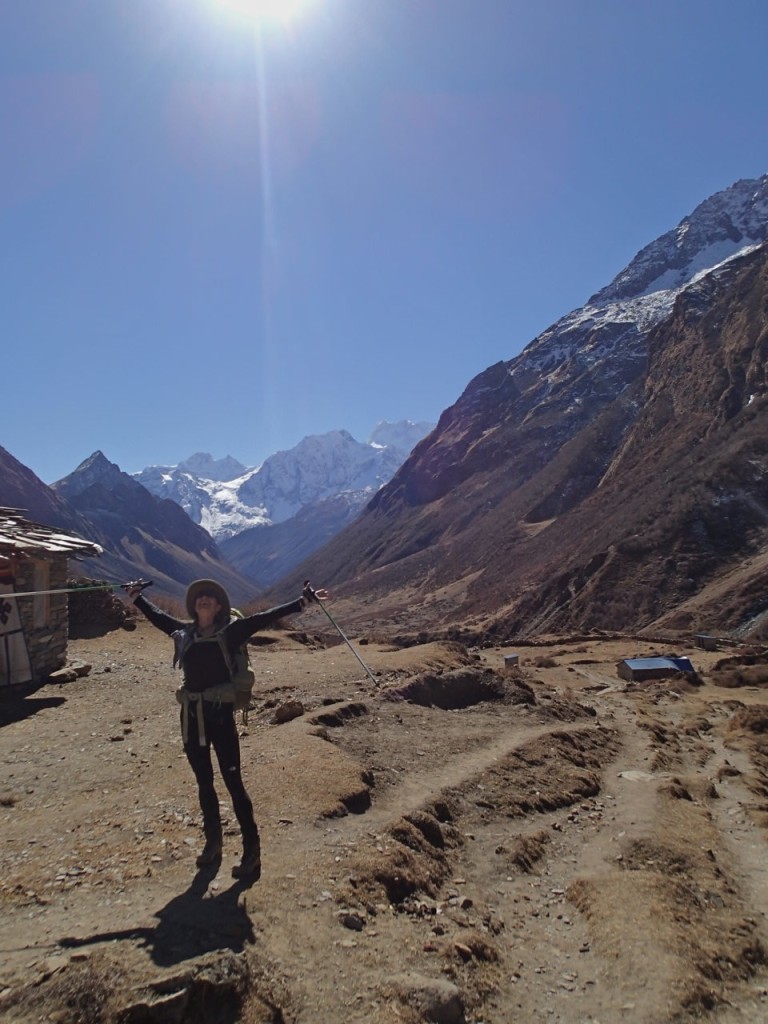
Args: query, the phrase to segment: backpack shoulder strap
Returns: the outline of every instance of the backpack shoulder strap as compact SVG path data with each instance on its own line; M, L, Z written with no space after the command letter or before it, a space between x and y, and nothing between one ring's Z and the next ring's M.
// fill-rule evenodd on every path
M181 668L183 659L194 638L194 628L191 624L181 629L177 630L171 635L174 642L174 647L173 668Z
M234 665L231 654L224 635L225 625L215 635L224 658L230 676L234 676ZM230 618L229 623L234 622L233 618Z

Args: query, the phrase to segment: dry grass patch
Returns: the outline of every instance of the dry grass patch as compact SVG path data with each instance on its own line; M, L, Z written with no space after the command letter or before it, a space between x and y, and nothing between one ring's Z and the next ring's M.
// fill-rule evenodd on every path
M540 829L531 833L517 837L509 844L503 844L497 847L495 852L502 857L507 870L516 869L525 873L531 873L546 854L547 848L551 843L552 839L550 832L545 829Z

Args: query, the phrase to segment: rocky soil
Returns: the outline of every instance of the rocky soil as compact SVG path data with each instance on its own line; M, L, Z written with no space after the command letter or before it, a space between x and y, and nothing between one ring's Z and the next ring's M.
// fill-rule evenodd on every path
M0 1012L4 1021L96 1024L394 1022L645 1024L701 1019L724 1024L768 1019L768 865L765 830L768 819L768 674L759 655L743 665L732 651L705 652L679 642L602 635L545 639L536 645L472 649L440 641L402 649L373 640L357 647L378 680L375 687L345 646L322 634L311 610L300 621L306 632L270 631L252 653L260 684L242 738L244 773L263 836L264 876L254 884L233 881L230 872L240 853L238 830L222 786L226 849L220 868L195 869L202 842L194 783L181 747L168 640L148 625L70 643L71 660L91 666L87 675L0 706ZM690 656L701 676L627 685L615 671L619 658L669 652Z

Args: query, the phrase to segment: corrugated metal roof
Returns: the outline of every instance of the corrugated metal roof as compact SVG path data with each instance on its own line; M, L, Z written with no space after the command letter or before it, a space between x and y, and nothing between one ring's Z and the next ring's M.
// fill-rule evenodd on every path
M624 663L634 670L670 669L674 671L678 671L690 673L694 672L693 666L688 658L682 657L649 657L645 658L624 659Z
M6 556L16 554L54 553L100 555L103 551L100 545L93 543L75 535L62 532L50 527L27 520L22 514L22 510L0 507L0 553Z

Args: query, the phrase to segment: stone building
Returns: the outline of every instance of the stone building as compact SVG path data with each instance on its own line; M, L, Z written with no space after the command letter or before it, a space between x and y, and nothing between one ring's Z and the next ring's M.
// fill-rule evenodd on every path
M95 556L103 553L100 546L76 536L27 520L21 510L0 507L0 695L32 689L66 664L68 633L68 601L66 592L70 558L77 555Z

